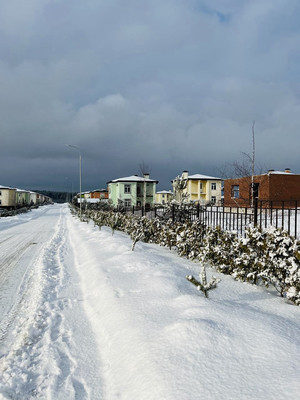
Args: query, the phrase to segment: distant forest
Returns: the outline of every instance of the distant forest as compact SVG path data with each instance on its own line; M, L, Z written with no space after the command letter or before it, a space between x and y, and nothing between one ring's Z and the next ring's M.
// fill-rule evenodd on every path
M52 198L53 202L60 203L70 202L72 197L72 193L68 192L46 191L48 190L36 190L36 192L47 196Z

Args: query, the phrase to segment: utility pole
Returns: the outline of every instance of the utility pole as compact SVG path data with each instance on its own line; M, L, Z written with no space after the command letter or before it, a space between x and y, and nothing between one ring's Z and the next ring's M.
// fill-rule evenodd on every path
M68 147L73 148L79 152L79 174L80 192L80 222L82 219L82 197L81 199L82 193L82 170L81 166L82 162L82 158L80 149L76 146L68 144L67 145Z
M255 120L254 119L252 126L252 167L251 186L251 206L253 209L254 201L254 182L255 164L255 133L254 128L255 124Z

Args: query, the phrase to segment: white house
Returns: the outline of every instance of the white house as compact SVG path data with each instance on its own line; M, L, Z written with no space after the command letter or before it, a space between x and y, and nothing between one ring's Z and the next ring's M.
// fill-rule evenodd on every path
M149 206L155 203L156 184L159 182L156 180L150 179L149 174L144 174L144 176L142 177L136 175L120 178L107 182L108 186L109 198L114 206L118 205L121 200L126 207L135 206L143 206L141 205Z
M17 189L6 186L4 186L0 185L0 208L3 207L15 207L16 205L16 190Z

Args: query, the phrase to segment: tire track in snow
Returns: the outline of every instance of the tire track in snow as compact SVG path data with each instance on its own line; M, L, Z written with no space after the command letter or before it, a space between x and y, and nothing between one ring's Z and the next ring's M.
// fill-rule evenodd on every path
M0 286L1 290L0 299L2 301L0 305L0 313L2 316L0 323L0 343L2 342L16 314L20 304L22 302L28 281L30 280L31 266L29 266L24 269L21 264L22 258L25 258L34 240L39 236L35 234L34 237L30 237L24 234L20 239L20 235L13 235L8 237L0 243ZM6 297L14 295L14 301L4 301Z
M70 352L70 346L72 346L72 334L64 327L64 308L70 304L69 299L59 299L59 292L66 278L63 267L65 242L65 221L61 210L55 233L50 242L44 249L34 269L36 282L34 297L27 296L20 310L19 324L14 332L16 339L9 353L0 359L0 392L14 399L49 398L58 399L57 394L61 390L69 393L71 398L75 398L76 393L80 392L80 399L86 398L87 392L84 383L72 376L76 363ZM49 375L49 366L51 371L57 371ZM26 317L22 316L22 312L26 313Z

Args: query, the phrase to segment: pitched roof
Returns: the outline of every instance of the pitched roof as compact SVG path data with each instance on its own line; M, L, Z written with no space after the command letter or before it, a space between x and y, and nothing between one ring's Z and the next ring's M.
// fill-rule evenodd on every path
M189 175L187 179L196 180L222 180L222 178L208 176L200 174L196 174L192 175Z
M0 185L0 189L6 189L15 190L17 189L7 186Z
M140 177L136 175L132 175L134 176L131 176L120 178L113 180L112 180L106 183L126 182L143 182L154 183L158 183L158 181L157 180L153 180L148 178Z
M290 172L282 171L273 171L273 170L263 175L274 174L290 175L297 175L295 174Z
M26 193L30 193L30 191L28 190L17 188L16 189L17 192Z

